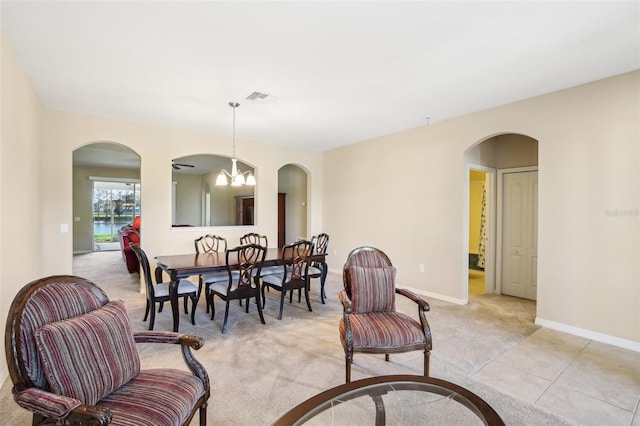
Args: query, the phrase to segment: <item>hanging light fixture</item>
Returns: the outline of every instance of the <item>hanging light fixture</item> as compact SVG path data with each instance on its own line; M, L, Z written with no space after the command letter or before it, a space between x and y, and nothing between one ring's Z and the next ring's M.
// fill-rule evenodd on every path
M240 104L236 102L229 102L229 106L233 107L233 141L232 164L231 173L230 173L224 169L220 172L216 179L216 185L220 186L223 185L228 185L229 183L227 178L231 178L231 186L239 186L246 185L255 186L256 182L255 178L250 171L242 172L237 168L237 159L235 153L235 110ZM247 175L245 180L245 174Z

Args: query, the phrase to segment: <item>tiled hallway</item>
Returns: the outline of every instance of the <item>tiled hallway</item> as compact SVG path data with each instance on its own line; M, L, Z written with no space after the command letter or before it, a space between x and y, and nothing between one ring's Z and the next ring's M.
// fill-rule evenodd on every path
M540 328L515 347L487 364L473 375L474 379L481 381L501 391L526 401L580 425L627 425L640 426L640 414L638 407L640 396L640 353L545 328Z

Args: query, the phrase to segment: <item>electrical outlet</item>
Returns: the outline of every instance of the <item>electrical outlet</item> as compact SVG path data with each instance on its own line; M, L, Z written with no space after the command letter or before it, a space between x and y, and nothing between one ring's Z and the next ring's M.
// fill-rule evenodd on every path
M419 270L419 272L425 272L425 269L424 264L419 264L418 268Z

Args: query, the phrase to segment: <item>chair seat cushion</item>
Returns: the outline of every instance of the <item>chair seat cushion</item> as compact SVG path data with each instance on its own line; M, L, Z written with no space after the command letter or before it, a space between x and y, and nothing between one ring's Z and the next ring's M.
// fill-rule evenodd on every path
M195 292L198 291L194 283L190 281L185 279L180 279L178 286L178 295ZM154 286L155 297L164 297L169 295L169 283L159 283Z
M308 275L311 276L321 275L322 271L319 267L311 266L309 266L308 269Z
M354 340L354 349L361 348L397 348L406 346L417 345L425 343L425 335L420 323L407 315L399 312L376 312L365 314L352 314L349 316ZM344 319L341 319L339 327L341 336L344 342L345 330Z
M85 404L94 405L97 401L120 387L138 374L140 367L140 362L127 313L123 302L118 300L109 302L102 307L86 314L68 319L47 324L35 330L34 336L47 382L53 392L80 400Z
M150 369L148 370L141 370L138 376L116 391L100 400L97 404L109 408L112 413L112 420L111 425L125 426L141 426L182 425L191 413L192 408L197 400L204 395L204 387L200 380L188 372L175 369Z
M220 294L227 295L229 286L227 281L223 281L225 282L217 282L211 283L209 287L210 291L212 291ZM235 276L234 281L232 288L232 292L236 287L237 289L237 277L236 278ZM252 282L251 285L252 288L256 288L256 286L254 282Z

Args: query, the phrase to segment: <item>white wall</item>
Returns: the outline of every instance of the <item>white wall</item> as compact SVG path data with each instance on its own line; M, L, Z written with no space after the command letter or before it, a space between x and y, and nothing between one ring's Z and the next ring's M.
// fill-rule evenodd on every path
M43 256L49 255L40 244L42 238L42 228L41 183L44 178L40 172L40 157L39 153L40 129L43 108L14 50L4 32L0 30L0 62L2 66L0 76L0 269L0 325L4 331L9 307L16 293L27 283L41 276ZM8 373L5 356L0 358L0 383L4 383Z
M569 328L578 333L586 331L612 338L616 343L640 349L640 333L639 210L640 72L635 72L423 127L324 152L324 230L331 235L331 250L338 250L330 265L338 271L350 249L366 244L377 246L387 252L398 269L398 284L450 300L464 300L467 254L464 219L467 203L465 151L485 139L503 133L523 134L537 140L539 151L539 219L538 320L546 325ZM425 264L425 273L419 273L418 264ZM611 211L622 211L621 215L612 217Z

